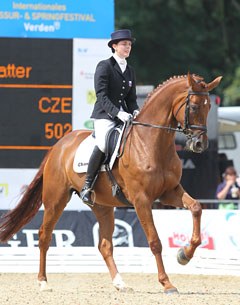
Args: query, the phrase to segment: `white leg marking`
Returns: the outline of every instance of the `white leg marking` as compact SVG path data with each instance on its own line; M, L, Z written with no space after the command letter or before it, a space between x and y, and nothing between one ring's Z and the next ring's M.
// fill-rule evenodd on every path
M47 281L38 281L38 283L40 287L40 291L52 291L52 288L48 285Z

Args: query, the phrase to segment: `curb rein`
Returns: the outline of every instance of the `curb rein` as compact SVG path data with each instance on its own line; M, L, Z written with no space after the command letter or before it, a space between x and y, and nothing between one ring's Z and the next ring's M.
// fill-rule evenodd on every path
M175 115L175 117L176 117L180 110L184 105L186 105L185 109L184 120L184 125L183 129L180 125L176 128L169 126L157 125L148 123L144 123L137 121L135 121L132 119L125 123L126 124L125 128L126 132L124 132L122 148L120 153L119 153L117 157L121 158L124 152L128 133L129 127L132 125L138 125L146 127L150 127L160 129L164 129L168 131L170 131L182 133L189 139L193 139L195 137L199 138L202 134L207 133L207 126L195 125L193 125L189 124L189 120L190 100L190 96L192 95L196 95L209 96L209 92L202 92L188 91L188 94L185 101L179 107ZM201 132L197 135L192 135L191 130L193 129L201 130Z
M185 110L184 122L184 126L183 128L180 126L176 128L174 128L170 126L156 125L148 123L143 123L136 121L132 121L131 124L134 125L141 125L147 127L157 128L160 129L164 129L168 131L172 131L181 133L185 134L188 138L193 138L192 134L188 132L192 129L197 129L202 131L199 136L207 132L207 128L206 126L194 125L189 124L189 118L190 100L190 96L193 95L198 95L209 96L209 92L201 92L189 91L185 101L179 107L175 115L175 117L176 117L180 110L184 105L186 105Z

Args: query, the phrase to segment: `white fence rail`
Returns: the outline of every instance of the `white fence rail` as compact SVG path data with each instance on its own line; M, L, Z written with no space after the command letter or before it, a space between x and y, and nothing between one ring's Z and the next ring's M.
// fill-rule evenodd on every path
M236 275L240 276L240 240L239 236L240 228L240 210L203 210L201 232L202 244L197 250L194 257L187 266L182 266L177 263L176 255L179 247L185 246L191 240L192 230L192 219L190 211L180 210L154 210L153 216L156 227L163 246L163 259L167 273L192 274L217 274ZM47 272L52 273L65 272L69 273L82 272L108 272L105 264L97 248L95 247L71 246L71 243L57 243L57 247L51 247L48 252L47 265ZM37 273L39 266L39 250L36 246L37 240L30 243L28 238L28 247L20 247L17 240L8 244L7 247L0 247L0 272L30 272ZM114 256L120 272L132 272L153 273L157 272L155 260L149 248L132 246L128 243L129 247L115 247L114 252ZM90 240L95 236L95 225L89 235ZM132 232L127 232L126 240L132 240ZM32 236L28 231L27 237ZM71 231L71 236L75 233Z
M205 249L198 249L195 256L188 265L184 266L179 265L176 259L177 249L172 249L163 253L163 257L165 268L168 273L188 274L203 274L226 275L233 275L240 276L240 258L238 254L222 255L217 251L212 251ZM47 273L95 273L108 272L105 264L96 247L67 247L65 248L50 248L48 252L47 263ZM13 249L5 248L0 248L0 272L17 273L37 273L39 266L39 252L38 248L22 248ZM124 273L128 272L137 273L157 273L155 260L149 248L141 248L117 247L114 251L114 256L120 272Z

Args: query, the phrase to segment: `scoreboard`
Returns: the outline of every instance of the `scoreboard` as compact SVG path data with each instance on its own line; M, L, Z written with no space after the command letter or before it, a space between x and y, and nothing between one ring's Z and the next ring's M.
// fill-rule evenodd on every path
M44 156L50 147L56 143L60 138L72 130L72 39L52 39L0 38L0 45L1 54L0 63L0 168L38 168Z
M22 1L1 1L0 10L0 195L1 209L9 209L32 179L49 149L63 136L73 129L87 129L92 128L92 122L90 116L95 99L95 93L93 83L94 74L97 63L108 56L111 52L107 45L111 34L114 30L114 0L93 0L87 1L77 0L71 1L67 0L55 1L44 0L38 1L20 0ZM67 209L79 210L79 198L74 195Z

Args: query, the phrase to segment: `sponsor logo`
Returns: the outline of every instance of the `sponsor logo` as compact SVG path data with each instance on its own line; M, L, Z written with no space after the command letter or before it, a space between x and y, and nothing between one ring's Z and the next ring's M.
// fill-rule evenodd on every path
M185 169L195 169L196 167L194 163L191 159L185 159L187 160L181 159L182 164L182 168Z
M231 212L233 211L226 213L225 218L227 223L226 226L226 231L228 235L230 241L233 246L238 250L240 250L240 238L239 234L240 228L240 214L235 212Z
M90 72L86 72L82 70L78 73L80 73L80 77L85 79L92 80L93 80L94 76L94 73Z
M28 229L24 229L20 232L25 235L22 239L18 239L18 234L14 235L12 239L7 242L7 244L11 247L20 247L22 242L22 241L26 241L26 246L29 247L37 247L39 242L38 235L38 230L32 229L34 230ZM71 247L75 240L75 235L72 231L68 230L54 230L52 234L53 238L52 237L53 246L60 247Z
M7 197L9 193L9 185L6 183L0 183L0 196L2 196Z
M77 48L78 53L82 54L86 54L88 52L88 48L79 48L81 47Z
M169 246L171 248L182 247L190 244L190 241L191 237L188 233L180 232L173 232L172 236L168 238ZM205 248L210 250L214 250L214 245L213 238L209 236L209 235L206 231L202 231L204 232L201 232L201 236L202 242L200 246L201 248Z
M78 165L78 167L85 166L89 165L87 164L89 163L79 162Z
M92 105L95 103L96 99L96 95L94 90L87 90L86 94L87 104Z
M94 128L94 124L93 120L88 120L84 122L84 128L85 126L88 130L89 129L93 130Z
M127 247L134 247L133 236L132 228L128 223L124 221L119 219L115 219L115 224L113 236L112 241L113 239L113 246L118 247L116 246ZM93 228L93 234L94 246L98 246L99 238L99 225L100 224L96 223Z

